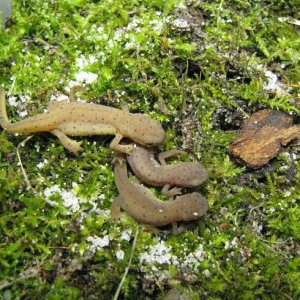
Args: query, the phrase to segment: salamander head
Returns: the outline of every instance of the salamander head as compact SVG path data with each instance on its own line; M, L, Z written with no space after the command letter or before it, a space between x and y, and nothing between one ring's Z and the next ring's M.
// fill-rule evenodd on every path
M178 199L181 203L181 209L180 216L182 221L187 221L197 219L204 215L208 209L208 201L199 193L194 192L194 193L187 194L177 197L176 200Z
M132 114L132 122L128 125L126 129L127 133L127 136L136 142L142 145L147 146L156 146L161 145L164 143L166 136L165 132L161 124L158 120L155 120L146 115L138 114Z

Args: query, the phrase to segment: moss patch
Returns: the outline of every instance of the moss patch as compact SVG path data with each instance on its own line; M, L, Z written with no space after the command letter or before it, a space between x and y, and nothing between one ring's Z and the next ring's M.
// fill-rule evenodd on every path
M143 299L147 296L163 298L167 290L175 286L193 299L297 299L300 294L299 234L300 162L299 143L295 142L263 169L254 172L237 164L228 154L228 145L234 139L243 119L260 108L279 109L296 116L300 113L299 94L299 1L214 1L108 1L51 1L15 1L10 27L0 33L1 48L0 61L1 74L0 83L8 93L8 112L12 121L41 112L52 98L69 93L71 87L80 84L86 88L75 95L82 99L117 107L126 102L131 110L146 113L161 121L167 132L166 150L178 146L201 160L210 173L210 179L200 188L211 204L208 214L193 224L193 228L177 238L167 232L145 228L140 230L131 268L121 290L124 299ZM86 298L109 299L115 293L130 256L136 222L126 215L116 224L109 222L109 207L117 194L111 164L110 137L83 138L84 154L75 158L65 150L56 138L47 133L36 134L18 150L32 188L28 187L22 174L16 150L18 145L25 137L2 133L0 137L0 267L0 295L5 299L61 298L78 299Z

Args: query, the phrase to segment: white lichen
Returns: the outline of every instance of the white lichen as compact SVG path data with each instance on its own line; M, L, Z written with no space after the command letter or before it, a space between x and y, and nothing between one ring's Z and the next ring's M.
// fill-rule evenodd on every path
M89 249L92 253L96 253L99 249L103 248L109 245L110 239L108 235L102 236L104 237L100 237L93 235L95 236L88 236L86 239L91 245Z

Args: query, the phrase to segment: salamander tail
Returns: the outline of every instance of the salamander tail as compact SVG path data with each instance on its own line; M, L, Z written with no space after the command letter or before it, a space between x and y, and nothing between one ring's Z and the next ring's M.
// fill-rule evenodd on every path
M8 118L6 108L5 93L4 89L0 88L0 125L5 129L7 125L11 124Z

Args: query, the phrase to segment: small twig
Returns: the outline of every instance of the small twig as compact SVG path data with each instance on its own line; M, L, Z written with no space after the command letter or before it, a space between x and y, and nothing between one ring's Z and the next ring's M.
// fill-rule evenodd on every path
M281 83L282 85L290 87L299 88L300 88L300 85L298 84L291 84Z
M287 238L285 241L277 241L279 242L275 241L270 241L263 239L259 237L258 238L262 241L270 244L274 244L281 245L285 244L290 240L292 240L292 237Z
M287 299L292 300L294 299L292 298L288 295L286 293L282 293L282 295L286 297Z
M70 247L60 246L52 246L47 248L52 249L54 249L55 251L55 249L68 250L69 248Z
M249 213L246 219L246 223L247 222L250 220L252 212L255 210L257 212L261 215L264 216L264 214L258 209L264 206L262 205L264 204L261 204L257 206L251 208Z
M220 20L220 12L222 8L224 0L221 0L219 6L217 10L216 19L217 24L217 28L219 28Z
M273 252L277 254L279 254L285 257L286 257L286 255L278 250L275 249L271 246L268 244L277 245L283 245L288 241L293 239L291 237L286 240L282 242L278 242L274 241L274 242L266 240L258 236L256 236L258 239L259 240L269 249Z
M219 272L226 282L227 282L234 285L235 287L235 283L233 281L229 280L225 274L221 269L218 261L214 261L214 262L216 265Z
M136 231L133 242L132 247L132 248L129 261L122 278L117 290L113 298L113 300L117 300L119 296L121 289L126 278L129 270L131 266L132 261L134 252L135 251L137 239L139 230L139 225L136 230Z
M25 140L18 144L17 149L17 156L20 164L21 170L26 182L28 189L34 190L33 189L31 185L25 170L23 166L22 161L20 156L19 151L20 146L24 146L27 141L33 137L31 136L29 136L29 137L25 139Z
M19 273L18 275L5 280L0 281L0 291L9 287L15 284L27 279L38 277L40 272L41 268L40 268L46 259L48 257L46 256L35 266L29 267L28 269L24 271Z
M9 287L15 284L16 283L21 281L27 279L33 278L38 276L39 269L34 267L31 268L23 272L18 275L18 278L10 280L6 280L0 281L0 291Z

